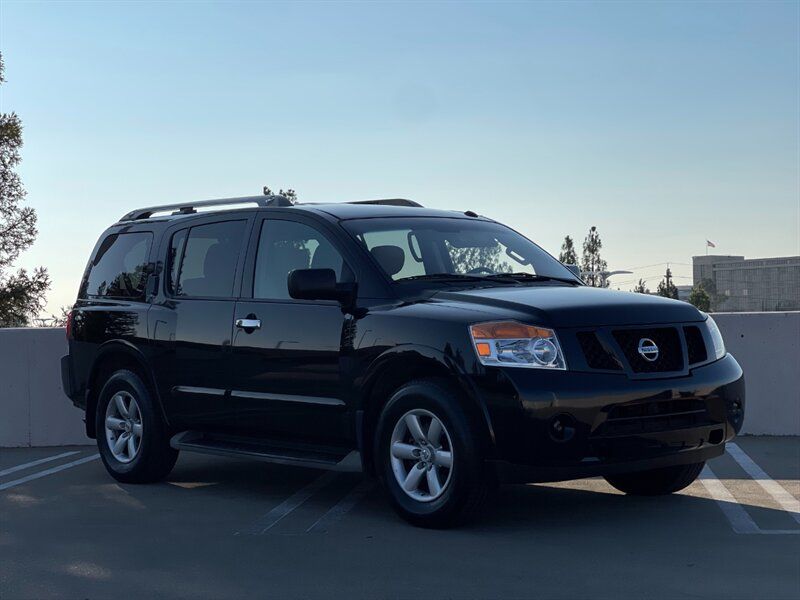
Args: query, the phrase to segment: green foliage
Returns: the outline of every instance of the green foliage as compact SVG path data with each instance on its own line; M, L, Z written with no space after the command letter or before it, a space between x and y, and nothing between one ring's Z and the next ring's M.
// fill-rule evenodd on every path
M38 232L36 227L37 217L33 208L21 206L26 194L20 178L15 170L21 160L20 151L22 144L22 124L18 116L13 113L0 113L0 327L26 326L44 308L46 291L50 288L50 281L46 269L41 267L28 274L24 269L10 275L7 271L22 252L31 246ZM4 82L4 65L0 54L0 83Z
M705 291L709 297L709 307L708 311L718 310L720 306L727 300L727 297L723 294L718 293L715 281L707 278L698 283Z
M561 263L566 264L578 265L579 263L573 240L568 234L564 239L558 259Z
M594 287L607 288L609 284L607 279L603 273L607 271L607 265L606 261L602 259L600 252L602 248L602 242L596 227L592 225L583 243L583 251L581 263L581 269L583 273L583 278L587 285Z
M689 303L690 303L700 310L707 312L710 310L711 303L711 299L701 283L697 283L692 289L688 299Z
M33 273L29 274L23 269L3 278L0 282L0 327L19 327L28 326L35 315L39 314L44 306L44 296L50 285L50 279L45 269L37 268Z
M640 278L637 285L634 287L633 292L645 294L649 294L650 292L649 288L646 287L644 280Z
M290 188L286 190L280 189L276 195L283 196L285 197L294 203L298 202L298 197L296 191ZM271 195L274 193L268 186L264 186L263 191L264 195Z
M660 296L673 299L678 299L678 292L677 288L672 281L671 269L667 268L665 275L661 282L659 282L656 293Z

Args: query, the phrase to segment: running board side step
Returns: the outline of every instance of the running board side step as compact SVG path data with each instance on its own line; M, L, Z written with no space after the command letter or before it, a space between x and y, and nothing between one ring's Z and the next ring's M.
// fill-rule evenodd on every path
M278 464L328 470L342 472L363 472L360 452L355 450L347 452L337 448L318 448L310 449L294 445L266 440L216 435L194 431L184 431L173 436L170 441L171 447L178 450L235 458L246 458Z

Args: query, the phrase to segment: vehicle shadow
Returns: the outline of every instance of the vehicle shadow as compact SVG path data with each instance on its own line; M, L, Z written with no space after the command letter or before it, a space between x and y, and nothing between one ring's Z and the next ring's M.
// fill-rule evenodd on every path
M618 492L603 480L597 478L557 484L507 485L493 491L480 518L462 529L467 531L500 533L527 530L540 532L591 531L599 534L629 529L634 522L638 529L656 529L685 528L689 519L704 519L719 523L728 531L732 530L716 500L712 499L699 481L680 493L655 497L628 496ZM322 471L243 461L205 460L180 464L169 479L170 484L196 488L197 493L262 501L288 496L321 475ZM737 498L739 507L746 510L753 520L769 528L800 529L789 513L770 505L769 498L763 494L760 502L745 496ZM393 513L382 491L377 485L358 505L347 518L367 520L371 525L394 523L405 526ZM362 475L344 473L336 475L344 493L363 479ZM323 503L331 500L311 497L309 503Z

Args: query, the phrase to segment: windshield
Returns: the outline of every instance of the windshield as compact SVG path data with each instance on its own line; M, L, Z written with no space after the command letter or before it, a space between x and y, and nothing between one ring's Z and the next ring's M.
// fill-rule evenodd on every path
M343 222L343 226L372 254L385 272L395 281L451 276L455 278L471 276L476 278L514 276L533 279L542 278L562 279L577 282L572 273L551 256L525 237L498 223L461 218L431 217L397 217L374 219L356 219Z

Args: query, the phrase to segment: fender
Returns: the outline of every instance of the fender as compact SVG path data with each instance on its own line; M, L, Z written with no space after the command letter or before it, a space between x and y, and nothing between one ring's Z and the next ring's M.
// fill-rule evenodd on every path
M495 432L487 406L470 377L468 377L461 364L448 354L438 349L429 346L416 344L401 344L387 349L374 359L364 371L365 375L354 382L357 393L357 411L362 414L368 409L369 398L373 389L386 374L397 368L408 367L409 363L424 364L446 373L454 378L461 390L481 416L491 444L495 446Z
M169 424L159 392L152 375L149 361L143 352L136 345L126 340L116 339L107 341L100 345L92 362L87 383L93 381L103 360L110 355L124 355L134 361L140 366L153 394L155 401L158 406L165 423ZM88 417L90 404L87 400L86 410L87 414L86 422L87 434L94 421ZM87 396L93 391L87 386Z

